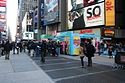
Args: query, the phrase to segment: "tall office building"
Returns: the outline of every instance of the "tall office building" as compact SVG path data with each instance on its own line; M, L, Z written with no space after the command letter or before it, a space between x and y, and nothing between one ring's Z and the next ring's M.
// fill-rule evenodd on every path
M20 28L22 28L22 24L21 24L26 12L30 12L28 11L33 10L33 8L35 8L38 4L38 0L19 0L19 24Z

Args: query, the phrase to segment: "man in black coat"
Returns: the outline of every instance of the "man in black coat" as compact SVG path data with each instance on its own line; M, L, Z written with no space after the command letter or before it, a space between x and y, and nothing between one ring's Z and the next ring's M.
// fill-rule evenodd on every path
M92 42L88 42L90 43L87 45L87 55L86 55L88 58L88 66L92 66L92 57L94 57L95 49L95 48L92 44Z
M5 56L5 60L8 59L9 61L10 52L12 49L12 43L11 45L9 41L8 40L4 46L6 54Z
M41 52L41 62L45 63L46 50L46 41L43 40L40 44Z

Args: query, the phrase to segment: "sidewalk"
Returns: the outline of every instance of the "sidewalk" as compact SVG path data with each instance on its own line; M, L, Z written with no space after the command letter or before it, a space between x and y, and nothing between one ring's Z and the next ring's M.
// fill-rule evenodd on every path
M3 56L0 57L0 83L54 83L52 79L46 74L45 74L43 70L36 65L37 64L33 62L35 61L32 61L30 57L29 57L24 53L22 53L18 55L16 53L15 55L11 54L10 59L11 60L5 60L5 57Z

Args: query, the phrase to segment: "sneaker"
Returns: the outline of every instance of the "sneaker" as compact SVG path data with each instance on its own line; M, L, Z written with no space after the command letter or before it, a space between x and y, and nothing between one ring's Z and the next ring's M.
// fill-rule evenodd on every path
M81 66L81 68L84 68L84 66Z

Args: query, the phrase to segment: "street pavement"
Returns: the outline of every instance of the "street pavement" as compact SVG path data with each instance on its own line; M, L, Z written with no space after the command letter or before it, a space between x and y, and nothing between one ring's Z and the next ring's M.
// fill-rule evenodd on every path
M5 57L3 56L0 57L0 83L54 83L50 77L41 69L34 63L35 62L31 60L29 56L28 57L25 53L17 54L19 55L15 54L14 56L11 52L10 60L5 60Z
M125 78L124 80L125 74L125 73L123 69L116 69L112 68L114 65L114 58L110 59L106 56L101 56L95 55L95 57L93 57L93 67L87 67L87 59L85 56L85 68L81 68L80 65L80 60L79 56L60 55L58 56L60 57L47 56L45 57L46 61L45 63L41 63L40 61L40 57L35 57L31 58L27 55L28 54L23 52L18 55L17 54L13 55L11 52L10 60L5 60L5 57L3 56L0 57L0 83L125 83Z

